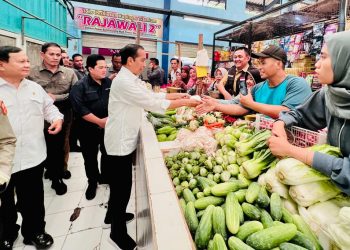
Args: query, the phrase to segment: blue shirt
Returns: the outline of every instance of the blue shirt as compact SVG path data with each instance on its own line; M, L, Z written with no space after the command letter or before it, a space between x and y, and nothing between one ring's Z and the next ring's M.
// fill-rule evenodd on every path
M288 75L283 82L276 86L270 87L268 79L254 86L251 91L254 101L265 104L274 105L280 105L285 106L292 110L293 110L299 105L303 103L311 94L311 89L307 83L304 78ZM223 100L219 103L228 104L239 104L239 98L235 98L228 101Z

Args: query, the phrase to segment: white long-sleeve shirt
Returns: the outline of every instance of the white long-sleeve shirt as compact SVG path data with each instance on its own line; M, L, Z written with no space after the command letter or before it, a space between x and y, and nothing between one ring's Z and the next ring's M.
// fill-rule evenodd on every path
M45 140L43 131L44 127L44 120L45 120L51 123L59 119L63 119L63 115L59 111L56 106L53 105L53 100L44 90L40 85L32 81L25 79L23 79L17 89L13 84L7 83L4 79L0 78L0 97L4 102L8 110L8 115L10 123L17 139L14 161L13 173L34 167L40 164L47 157Z
M130 154L136 149L139 132L142 120L142 115L144 110L162 113L169 107L170 101L165 99L166 93L154 93L146 87L140 79L125 67L123 67L113 81L110 92L108 110L108 118L105 129L105 135L104 139L106 150L109 155L116 155L121 156Z

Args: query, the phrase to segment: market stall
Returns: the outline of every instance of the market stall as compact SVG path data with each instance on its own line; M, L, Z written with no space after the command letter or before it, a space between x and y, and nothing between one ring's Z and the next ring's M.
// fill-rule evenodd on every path
M339 190L327 177L292 158L281 160L274 158L266 144L273 121L260 115L255 123L230 120L224 118L220 112L199 116L191 108L179 108L176 113L170 111L161 118L154 114L148 116L152 123L144 122L141 135L141 143L138 149L137 187L138 241L148 243L149 249L205 249L274 249L343 249L348 244L346 228L349 224L346 212L350 204L350 199ZM289 139L293 144L304 147L310 147L315 151L340 156L340 149L325 144L326 134L293 127L289 132ZM182 128L177 127L177 140L157 142L156 132L160 135L170 128L158 130L168 125L157 123L154 119L174 119L173 123L182 124ZM345 218L341 225L338 218ZM330 207L332 211L326 212Z
M318 1L314 4L309 1L302 1L294 0L282 5L279 7L268 11L240 23L224 29L215 33L213 42L214 46L214 52L213 57L215 61L212 68L212 74L217 67L229 67L232 65L228 59L229 52L219 51L215 48L216 41L227 41L231 49L231 44L245 44L254 51L258 52L268 45L272 44L280 46L288 53L288 63L286 66L287 73L307 78L308 82L316 89L319 85L316 77L314 77L314 63L318 58L323 42L323 37L328 34L343 30L350 27L345 23L349 20L348 11L350 6L348 1L330 0L332 1Z

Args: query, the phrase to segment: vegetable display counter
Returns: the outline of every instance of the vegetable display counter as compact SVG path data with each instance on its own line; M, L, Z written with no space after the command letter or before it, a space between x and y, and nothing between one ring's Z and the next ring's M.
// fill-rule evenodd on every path
M168 170L165 166L163 156L152 125L145 120L142 125L136 160L136 179L135 183L136 187L136 236L139 249L160 250L166 249L169 250L186 250L195 249L194 244L179 205L179 201L173 187L172 182L168 174Z

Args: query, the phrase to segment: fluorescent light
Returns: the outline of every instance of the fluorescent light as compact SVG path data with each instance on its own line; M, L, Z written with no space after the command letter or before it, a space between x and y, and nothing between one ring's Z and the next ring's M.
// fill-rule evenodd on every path
M189 16L184 16L183 19L189 21L197 22L202 23L214 25L219 25L223 23L220 21L206 19L200 18Z

